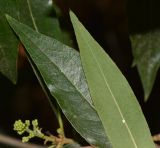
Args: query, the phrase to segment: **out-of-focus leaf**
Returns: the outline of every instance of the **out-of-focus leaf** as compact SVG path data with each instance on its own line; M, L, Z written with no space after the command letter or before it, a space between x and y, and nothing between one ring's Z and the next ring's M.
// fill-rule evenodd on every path
M92 103L83 71L81 65L79 53L75 50L53 39L36 32L12 18L8 16L8 20L10 24L26 48L30 58L35 64L32 65L36 70L37 68L50 92L57 100L63 112L66 116L75 129L92 145L100 147L105 147L110 148L110 144L107 139L104 129L98 115L93 106Z
M145 97L145 101L147 101L153 87L154 82L156 77L157 72L160 66L160 31L158 30L143 34L138 34L131 36L132 48L134 59L134 64L137 66L138 70L143 86Z
M75 143L73 144L68 144L62 147L65 148L82 148L79 144Z
M75 32L80 51L82 63L86 77L93 102L102 122L103 125L111 143L114 148L153 148L155 147L151 138L151 135L149 130L145 119L138 103L135 96L130 87L127 81L122 74L116 65L100 46L92 37L79 21L75 15L71 11L70 13L71 19Z
M52 0L4 0L0 0L0 72L8 78L14 83L16 83L16 74L17 76L16 68L16 64L18 49L18 41L16 37L6 21L5 16L6 13L35 29L37 31L41 32L45 34L53 37L61 41L65 42L69 42L63 35L63 34L60 29L58 20L54 16L54 11L52 7Z

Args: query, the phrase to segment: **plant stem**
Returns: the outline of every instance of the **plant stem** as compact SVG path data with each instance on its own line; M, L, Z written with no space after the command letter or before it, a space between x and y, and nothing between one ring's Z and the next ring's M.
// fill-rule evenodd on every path
M19 148L47 148L45 146L37 145L36 144L22 143L22 141L15 138L10 137L5 135L0 134L0 143L2 143L8 146L11 145L9 146L13 146Z
M60 131L61 130L59 134L60 134L64 137L65 137L64 126L63 127L63 122L61 114L59 107L57 110L58 122L60 127Z

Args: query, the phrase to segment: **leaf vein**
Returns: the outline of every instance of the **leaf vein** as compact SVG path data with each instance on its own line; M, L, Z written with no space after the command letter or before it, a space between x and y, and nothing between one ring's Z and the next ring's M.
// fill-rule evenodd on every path
M113 93L112 92L112 91L108 83L108 81L104 74L103 70L100 65L99 62L95 56L92 50L92 49L88 43L89 42L86 42L82 36L81 32L84 32L80 30L82 29L79 29L79 34L82 40L84 40L84 41L86 44L88 48L92 55L92 56L97 64L102 76L109 91L118 110L120 115L122 119L122 121L126 127L126 128L128 132L135 147L135 148L139 148L138 147L132 134L126 121L123 115L123 113L122 113L120 108ZM126 122L123 122L124 121Z
M38 31L39 33L38 28L35 21L31 7L30 2L31 1L27 0L28 7L29 11L33 24L34 27L37 33Z

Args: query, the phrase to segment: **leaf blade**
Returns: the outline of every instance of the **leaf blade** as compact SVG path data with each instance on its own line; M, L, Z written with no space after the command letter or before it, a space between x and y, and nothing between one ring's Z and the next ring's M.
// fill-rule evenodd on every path
M87 80L92 98L95 106L105 129L106 133L110 140L113 147L122 148L126 147L135 148L139 147L144 148L149 148L154 147L147 124L137 101L129 85L117 67L109 57L95 40L90 35L72 12L70 12L71 19L76 36L80 51L82 63ZM138 123L136 129L134 123ZM146 133L145 137L142 133L142 131ZM146 144L146 140L149 142Z
M9 26L5 18L4 13L4 12L8 12L8 11L5 6L6 4L6 2L4 1L0 1L0 58L1 56L0 63L0 72L4 75L15 84L17 80L16 62L18 51L18 41L16 37L15 39L15 36ZM8 5L12 5L13 6L10 10L10 12L16 19L17 15L17 14L13 12L16 12L16 6L14 2L10 1L7 1Z
M0 0L0 54L1 58L0 63L0 72L4 75L10 80L14 83L16 83L17 77L17 66L18 46L18 42L19 42L17 38L11 29L7 22L5 18L5 14L8 14L22 22L26 24L40 32L53 37L64 42L70 43L69 39L66 38L68 37L64 37L59 25L58 19L55 17L53 13L54 9L52 9L52 3L47 3L50 1L46 0L42 0L44 1L38 0L7 0L7 2L3 0Z
M159 39L160 35L160 31L159 30L155 30L147 33L141 34L136 34L131 36L132 47L132 51L134 58L134 63L136 64L141 80L143 87L144 93L144 97L145 101L147 101L152 90L156 77L158 70L160 67L160 52L159 43L160 43Z
M39 70L42 76L45 83L49 89L51 93L57 100L62 109L63 112L77 131L91 144L101 147L111 147L104 132L102 124L93 106L92 106L88 89L82 69L78 52L63 44L55 40L41 34L37 33L24 25L20 23L9 17L7 17L10 24L14 30L20 38L27 50L29 54ZM61 57L68 55L65 60ZM76 67L76 72L74 71ZM78 83L77 81L78 78Z

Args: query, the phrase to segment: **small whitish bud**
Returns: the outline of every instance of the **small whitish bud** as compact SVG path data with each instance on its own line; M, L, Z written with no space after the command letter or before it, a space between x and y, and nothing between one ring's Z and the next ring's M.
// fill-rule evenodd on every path
M24 143L29 141L29 137L22 137L22 142Z

